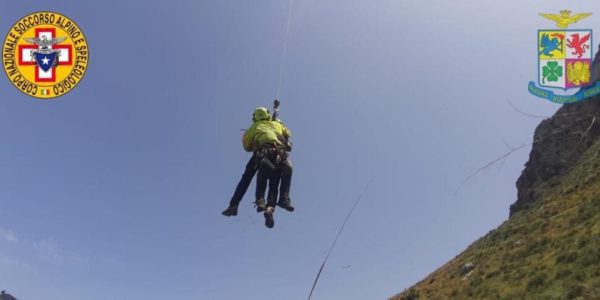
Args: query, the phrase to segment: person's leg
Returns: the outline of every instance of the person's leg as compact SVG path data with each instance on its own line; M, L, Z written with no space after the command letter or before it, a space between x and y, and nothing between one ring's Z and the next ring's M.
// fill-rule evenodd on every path
M264 210L265 226L268 228L273 228L274 226L274 207L266 207L265 212Z
M291 183L293 168L290 160L287 158L282 165L281 175L280 196L277 205L289 211L294 211L294 208L291 203L290 194Z
M279 187L281 176L281 170L277 169L278 170L271 170L269 178L269 189L268 193L267 202L268 206L275 207L277 202L277 198L279 191Z
M267 186L269 175L269 171L270 171L268 167L260 164L259 169L257 176L255 196L256 202L255 200L256 209L257 207L257 212L261 212L265 210L265 194Z
M274 170L266 166L260 170L264 170L264 176L268 179L269 189L268 198L267 204L264 211L265 222L265 226L269 228L274 228L274 214L277 196L278 191L279 175L278 177L279 170Z
M241 178L236 187L236 189L230 201L229 206L224 212L223 210L223 215L228 216L236 216L238 206L251 183L252 179L256 173L257 169L256 157L254 154L249 160L246 165L245 170Z
M266 178L268 178L269 188L268 201L264 212L265 222L266 227L270 228L274 228L274 215L277 197L278 194L281 169L278 163L278 154L274 152L270 152L268 156L269 161L272 163L268 165L264 163L261 167L261 170Z
M249 160L246 165L245 170L242 176L230 201L230 205L238 205L241 201L249 186L253 178L257 171L258 167L256 160L256 156L254 154Z

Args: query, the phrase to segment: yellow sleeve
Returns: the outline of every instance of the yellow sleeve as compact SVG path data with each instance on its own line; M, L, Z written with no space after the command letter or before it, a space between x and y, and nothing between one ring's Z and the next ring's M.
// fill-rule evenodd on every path
M288 138L291 137L291 131L287 127L281 120L277 119L277 122L281 125L282 129L282 133L284 137Z
M292 137L290 136L292 135L290 130L284 125L283 128L283 133L286 138Z
M243 136L242 139L243 146L244 150L248 152L252 152L253 148L253 143L252 145L253 139L253 132L254 126L251 126L250 128L245 131Z

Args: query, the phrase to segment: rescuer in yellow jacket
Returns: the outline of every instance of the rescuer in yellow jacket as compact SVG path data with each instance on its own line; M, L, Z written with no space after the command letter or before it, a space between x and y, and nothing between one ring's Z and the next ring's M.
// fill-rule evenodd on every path
M228 207L221 213L228 217L237 215L238 207L252 180L257 172L264 157L259 158L257 154L264 156L265 152L270 146L275 145L280 152L279 158L285 157L285 160L275 169L281 169L280 175L281 179L280 197L277 204L288 211L294 211L289 196L289 191L291 183L292 167L291 163L286 153L281 153L282 148L286 151L291 151L291 144L288 140L291 134L288 128L278 119L272 122L268 110L262 107L256 109L252 117L253 123L251 127L245 132L242 140L244 149L254 153L247 163L243 174L237 185ZM266 210L266 202L264 197L268 176L259 176L257 182L256 210L260 213ZM269 199L276 199L278 192L276 187L278 183L277 172L273 173L273 170L266 170L262 173L275 176L270 189L269 194ZM272 163L271 166L275 167Z
M291 144L289 141L291 134L290 130L279 120L272 120L268 110L263 107L258 107L253 114L253 124L245 132L243 138L243 146L246 151L254 153L255 160L259 165L259 172L257 177L256 200L257 211L261 211L261 206L264 207L264 197L268 180L269 191L267 199L267 204L264 209L265 225L271 229L274 225L273 213L275 205L279 206L291 212L294 208L291 203L289 193L291 185L292 167L287 152L291 151ZM279 201L276 200L279 193Z
M263 107L259 107L254 111L253 118L254 122L251 127L246 130L243 136L243 146L246 151L250 152L254 152L264 145L273 143L284 148L284 150L287 146L287 140L292 136L290 131L280 120L271 120L271 117L267 109Z

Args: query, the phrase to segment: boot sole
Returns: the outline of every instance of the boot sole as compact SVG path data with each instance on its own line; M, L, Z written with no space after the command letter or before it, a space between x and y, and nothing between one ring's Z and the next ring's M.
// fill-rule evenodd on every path
M237 216L237 211L232 212L228 212L228 210L226 210L222 212L222 215L229 217L232 216Z
M265 220L265 226L268 228L272 228L274 227L274 223L273 212L269 212L265 210L264 214Z
M296 209L293 207L289 206L285 206L278 203L277 206L278 206L290 212L292 212Z

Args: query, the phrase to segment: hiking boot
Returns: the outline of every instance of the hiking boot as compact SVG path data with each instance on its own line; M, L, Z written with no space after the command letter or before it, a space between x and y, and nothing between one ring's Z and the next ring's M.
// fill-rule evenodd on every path
M261 199L258 199L254 202L255 204L256 209L258 213L265 211L265 200L263 198L259 198Z
M231 216L237 216L238 208L238 206L229 206L227 209L222 212L223 215L228 217Z
M264 212L265 222L265 226L268 228L273 228L274 226L274 217L273 219L274 208L272 207L267 207Z
M278 206L290 212L293 212L294 210L294 208L291 203L291 201L288 197L288 199L279 199L281 200L277 203L277 207Z

